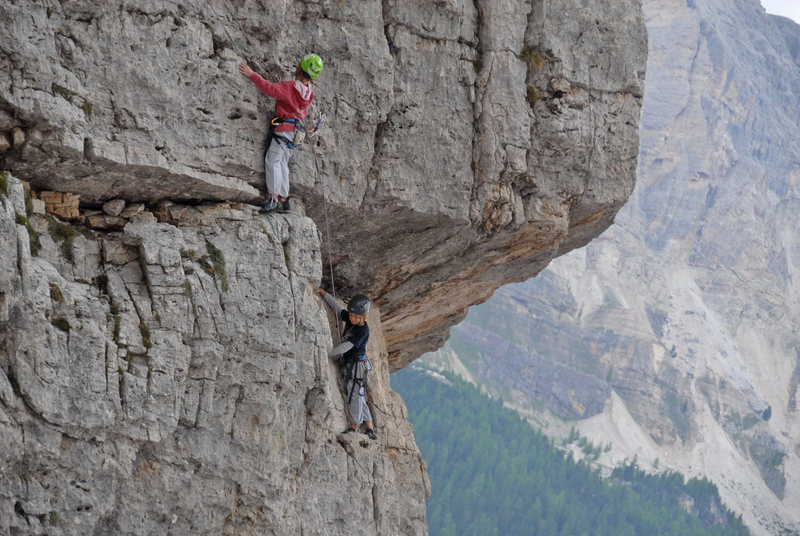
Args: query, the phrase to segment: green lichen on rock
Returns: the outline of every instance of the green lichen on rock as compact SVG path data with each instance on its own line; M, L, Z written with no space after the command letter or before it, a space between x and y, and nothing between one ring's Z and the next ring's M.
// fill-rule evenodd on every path
M517 57L521 60L526 62L529 70L535 72L541 71L548 63L548 60L543 57L532 47L526 42Z
M112 335L114 342L118 344L119 342L121 322L121 315L117 314L112 315L114 325Z
M64 303L64 297L59 286L55 283L50 283L50 295L52 300L60 303Z
M33 227L30 222L29 218L20 214L16 214L15 220L17 224L25 226L28 233L30 250L32 255L37 256L40 251L42 246L39 234Z
M74 239L78 234L74 227L66 223L61 222L51 215L48 215L48 231L53 240L61 243L61 251L63 256L69 263L74 265L75 259L74 260L73 243Z
M199 262L206 272L214 276L219 278L223 292L229 289L228 285L226 267L226 263L223 252L215 246L210 241L206 240L206 248L208 252L208 255L201 258Z
M140 332L142 339L143 346L146 348L152 348L152 343L150 337L150 330L148 326L142 321L139 325Z
M105 274L101 274L95 277L94 277L92 281L95 286L104 294L109 295L108 286L108 276Z
M540 99L540 95L537 89L533 86L529 85L526 92L526 100L533 108Z
M66 333L68 333L71 327L67 319L63 317L59 317L52 320L51 324L58 329Z
M75 93L65 87L53 82L51 85L51 89L53 94L61 97L70 102L72 102L72 98L74 97Z

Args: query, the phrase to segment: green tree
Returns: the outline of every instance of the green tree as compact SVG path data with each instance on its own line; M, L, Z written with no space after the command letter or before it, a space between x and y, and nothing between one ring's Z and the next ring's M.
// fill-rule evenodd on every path
M610 480L604 480L584 463L576 463L571 455L555 448L552 441L532 428L516 413L503 407L502 402L490 399L476 387L448 375L446 384L414 366L392 375L391 382L407 403L417 442L427 462L432 491L427 514L431 536L482 536L501 535L636 536L644 534L656 536L743 536L749 534L740 519L724 508L714 485L706 479L685 481L682 475L672 472L650 475L641 470L634 460L615 469ZM679 498L690 496L701 513L694 518L680 507ZM590 455L599 455L599 448L586 441L585 446ZM724 522L719 524L711 511L724 512ZM576 432L570 434L571 441L579 440Z

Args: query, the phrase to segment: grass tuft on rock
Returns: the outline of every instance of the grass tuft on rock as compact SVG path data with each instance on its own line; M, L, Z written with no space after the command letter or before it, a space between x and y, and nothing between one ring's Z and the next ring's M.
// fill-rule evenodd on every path
M150 337L150 329L144 322L140 322L139 327L143 344L148 349L152 347L152 343Z
M543 57L532 47L528 43L524 43L523 47L520 53L517 57L526 63L530 71L537 72L542 70L548 64L548 60Z
M119 344L120 339L121 317L119 314L113 314L112 316L114 324L112 336L115 343Z
M47 215L48 225L48 231L53 240L61 243L61 251L63 256L69 263L74 265L75 261L73 249L73 244L74 238L78 235L78 231L68 223L61 222L51 215Z
M215 246L210 241L206 240L206 248L208 252L208 257L205 264L201 263L207 273L219 278L221 285L223 291L228 291L228 284L226 268L226 264L223 252Z
M64 297L59 286L55 283L50 283L50 293L51 299L59 303L64 303Z
M537 89L532 85L527 86L526 99L530 106L534 107L536 103L541 99L540 95Z
M59 317L52 320L51 324L58 329L66 333L69 333L71 327L69 323L65 317Z
M40 251L42 246L39 234L32 226L28 217L18 214L16 214L15 220L17 224L25 226L28 232L30 249L32 255L37 256Z
M101 274L92 279L94 284L103 294L107 295L109 294L108 287L108 282L109 280L107 274Z

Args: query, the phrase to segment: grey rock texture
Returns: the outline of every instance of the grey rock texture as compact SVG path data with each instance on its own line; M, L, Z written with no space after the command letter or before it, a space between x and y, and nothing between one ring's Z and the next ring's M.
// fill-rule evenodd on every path
M361 434L339 435L347 423L335 364L325 356L333 342L325 305L311 293L321 278L320 243L314 222L302 216L253 217L250 212L188 207L177 224L161 222L143 210L119 232L101 233L79 229L33 214L23 226L26 209L22 184L12 177L7 195L0 194L0 477L0 534L427 534L424 508L430 485L401 399L389 389L387 351L382 339L378 309L368 318L374 331L369 349L375 368L369 390L380 438L373 442ZM32 231L37 232L41 250L31 255Z
M425 534L426 473L401 401L389 388L389 373L443 342L450 326L502 284L531 277L554 257L595 237L608 226L633 189L646 48L640 0L598 3L507 0L258 2L247 0L16 2L0 3L0 168L42 190L79 193L88 232L43 216L40 198L28 203L15 179L2 202L0 246L0 531L27 534ZM310 120L325 114L324 128L296 151L292 159L293 215L258 218L245 204L263 199L262 147L273 104L235 70L243 59L271 80L290 76L299 57L313 49L325 59ZM338 435L346 422L335 369L324 356L332 338L324 307L311 293L323 277L343 295L363 290L375 299L370 353L376 365L370 390L380 439Z
M555 256L587 242L607 227L634 187L646 44L640 0L588 3L581 1L466 0L397 2L393 0L277 2L198 0L115 2L5 2L0 8L0 62L7 76L0 80L0 130L14 145L0 152L0 164L40 189L69 190L96 206L114 198L152 203L161 199L255 201L262 193L262 144L272 103L236 72L236 63L244 58L268 78L287 77L300 55L312 49L322 53L327 66L317 82L311 121L324 111L325 127L292 157L292 189L321 230L328 227L322 255L333 262L336 281L344 292L366 291L380 304L392 370L398 369L425 351L439 347L468 306L486 300L499 285L534 276Z
M800 83L800 26L786 19L766 15L757 0L650 1L645 2L649 38L648 83L643 109L638 183L634 194L609 231L583 249L556 260L537 279L499 291L496 298L472 311L438 359L463 358L455 366L499 396L509 396L516 406L530 410L542 404L563 417L577 416L561 394L564 386L591 378L605 388L586 391L600 398L589 404L576 399L586 409L577 426L597 444L613 443L606 464L637 455L641 465L657 464L714 480L728 506L741 513L755 535L800 534L800 422L797 411L799 369L797 335L800 324L800 247L797 220L800 209L800 110L796 94ZM556 389L544 383L553 365L569 369Z

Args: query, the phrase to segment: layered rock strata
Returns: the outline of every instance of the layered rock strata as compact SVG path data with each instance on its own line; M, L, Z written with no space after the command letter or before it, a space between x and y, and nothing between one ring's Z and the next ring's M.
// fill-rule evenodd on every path
M324 111L323 129L293 157L293 191L320 228L328 227L322 253L331 260L339 289L367 291L381 305L392 370L444 342L448 328L473 304L485 300L500 284L532 277L556 255L583 244L604 230L631 192L634 182L646 47L640 0L606 2L494 0L321 2L220 2L215 0L116 2L17 2L0 5L0 65L9 76L0 81L0 164L41 189L68 191L97 206L115 197L138 202L201 200L253 201L261 195L261 146L272 103L235 71L242 58L272 80L292 72L298 57L312 48L324 56L326 68L318 80L312 121Z
M379 438L373 442L361 434L339 435L347 423L336 368L325 355L332 342L326 307L311 292L320 281L320 243L312 220L299 216L253 217L251 209L186 207L179 222L166 224L148 211L139 212L119 232L97 232L27 212L22 183L4 174L0 199L0 476L0 534L425 534L425 501L430 487L401 399L389 389L387 351L381 335L379 311L371 313L372 336L369 351L375 367L369 387Z

